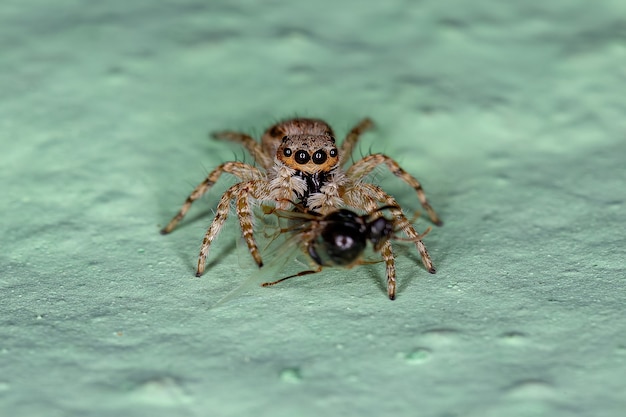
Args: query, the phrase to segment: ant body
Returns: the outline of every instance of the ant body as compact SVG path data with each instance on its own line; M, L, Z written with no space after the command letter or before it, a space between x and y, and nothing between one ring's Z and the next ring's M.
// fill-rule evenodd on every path
M322 272L323 267L333 267L337 266L349 268L362 264L371 263L363 259L363 254L369 241L374 252L380 253L386 265L388 295L391 300L395 299L396 282L395 259L390 245L385 244L392 239L401 240L397 235L399 229L396 218L388 219L380 213L385 210L395 211L399 207L390 205L381 207L369 213L361 215L347 209L339 209L323 215L313 211L307 211L300 205L296 205L296 210L292 211L279 210L270 207L266 208L266 214L273 213L280 218L288 219L288 227L280 229L279 233L289 233L291 238L297 241L304 253L308 256L314 269L305 270L272 282L262 283L264 287L271 286L291 278ZM420 239L429 232L430 228L424 233L419 236L415 244L423 244ZM430 268L429 273L435 273L434 268Z

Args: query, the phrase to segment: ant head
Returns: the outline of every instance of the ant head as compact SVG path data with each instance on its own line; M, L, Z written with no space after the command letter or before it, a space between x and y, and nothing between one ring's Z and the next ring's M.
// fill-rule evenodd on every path
M367 237L372 243L374 251L379 251L383 245L390 239L391 239L394 233L394 222L384 217L380 217L367 223Z
M386 210L402 210L397 205L385 205L373 211L365 217L369 218L376 217L373 220L366 220L367 234L367 238L371 241L375 251L379 251L384 243L393 238L396 232L395 228L396 224L394 219L390 220L380 214Z

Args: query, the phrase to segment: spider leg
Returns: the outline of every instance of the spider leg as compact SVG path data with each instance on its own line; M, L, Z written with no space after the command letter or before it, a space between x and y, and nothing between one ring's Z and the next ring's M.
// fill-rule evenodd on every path
M228 162L220 165L209 174L204 181L197 186L187 198L179 211L161 231L162 234L169 234L185 216L193 202L198 199L210 189L224 172L231 174L243 180L262 178L263 174L256 168L242 162Z
M341 146L340 153L340 165L343 165L349 160L353 150L360 137L360 135L374 126L373 120L366 118L361 120L357 125L353 127L344 140Z
M207 230L203 239L198 259L196 276L201 276L205 270L206 262L211 243L219 234L229 214L231 201L237 197L237 212L242 232L252 256L259 267L263 265L253 234L252 211L249 204L248 199L251 194L250 191L255 189L256 180L243 183L239 183L232 186L223 194L216 209L216 214L213 221Z
M253 181L249 183L251 187L242 187L239 192L236 208L242 234L245 240L249 250L253 258L259 267L263 267L263 264L254 235L254 230L253 223L254 215L250 205L249 198L252 194L250 189L257 183Z
M398 207L388 209L393 215L396 221L397 226L406 234L410 241L413 241L421 257L422 262L428 272L434 274L436 270L425 246L421 239L423 235L419 234L408 220L393 197L384 192L380 187L370 183L357 183L354 187L351 193L346 194L344 198L348 206L356 208L361 208L365 207L368 211L372 211L372 208L377 209L376 201L390 206L394 206Z
M396 277L395 258L392 250L392 246L390 241L386 241L383 245L380 250L381 255L386 265L386 270L387 284L388 296L390 300L394 300L396 295Z
M260 143L256 141L249 135L242 133L230 131L214 132L211 137L220 140L225 140L237 143L243 146L263 168L268 169L270 168L273 162L274 155L268 155L262 148Z
M365 193L358 191L353 195L358 195L358 199L348 197L346 201L350 204L354 204L354 207L365 207L367 212L374 212L378 210L378 205L376 201L379 201L383 194L390 199L385 200L395 202L389 205L389 209L397 219L398 211L403 218L404 216L401 210L393 208L398 207L397 203L392 197L387 195L379 187L373 186L379 189L369 190L371 184L366 183L356 186L359 187L363 186L367 189ZM395 257L392 248L391 241L387 240L381 247L379 251L386 265L386 275L388 296L390 300L395 300L396 294L396 278ZM407 224L412 227L405 218ZM377 198L372 197L372 194Z
M222 196L216 210L216 214L211 224L207 230L203 239L198 259L196 276L200 277L205 270L206 260L209 252L210 246L213 241L219 234L229 214L231 201L239 192L241 184L235 184L228 189Z
M380 165L385 164L391 172L413 188L416 192L422 206L427 212L431 220L434 224L439 226L443 224L439 217L431 206L427 199L424 191L419 181L401 168L397 162L391 158L383 154L378 153L367 156L356 162L347 170L346 175L354 181L358 181L368 174L374 169Z

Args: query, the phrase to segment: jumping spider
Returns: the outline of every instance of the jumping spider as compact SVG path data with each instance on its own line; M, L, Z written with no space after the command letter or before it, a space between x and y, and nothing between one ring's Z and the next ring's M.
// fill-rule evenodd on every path
M324 215L343 207L369 213L376 211L380 205L393 206L389 210L394 217L395 225L415 244L424 265L431 274L436 272L419 234L406 218L395 199L386 193L377 185L364 181L365 177L383 163L395 175L411 186L416 192L421 204L434 224L440 225L441 221L428 202L421 185L415 178L406 172L392 159L381 153L371 154L355 162L346 170L344 168L361 134L374 125L368 117L352 128L338 149L333 131L327 123L318 119L297 118L281 122L267 129L258 143L250 135L229 131L214 133L213 138L237 142L246 148L253 157L257 166L235 161L223 163L213 170L192 192L172 220L160 231L164 234L170 233L185 215L192 204L212 187L223 173L228 173L238 178L239 182L229 188L222 196L216 210L216 214L204 237L199 254L196 276L202 275L211 243L218 235L227 218L233 199L243 236L252 256L260 268L263 264L253 233L253 204L270 204L281 210L294 209L293 202L300 204L306 209ZM384 252L392 252L388 239L380 249Z
M361 215L345 208L332 211L324 215L296 206L300 210L288 211L279 210L272 208L265 208L266 214L275 214L278 218L287 220L287 227L277 229L279 234L287 234L285 244L296 245L306 254L312 269L302 271L271 282L264 282L262 286L271 286L291 278L322 272L323 267L340 267L351 268L358 265L374 263L363 258L364 252L369 242L374 252L380 254L386 265L388 299L394 300L396 292L396 281L395 258L390 245L385 244L391 240L408 240L398 236L399 230L396 224L396 218L389 219L381 214L385 210L399 210L398 206L383 206L369 213ZM429 227L419 238L420 239L430 231Z

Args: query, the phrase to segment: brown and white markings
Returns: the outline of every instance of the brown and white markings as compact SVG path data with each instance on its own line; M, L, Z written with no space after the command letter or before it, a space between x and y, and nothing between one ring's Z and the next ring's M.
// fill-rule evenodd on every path
M307 257L311 268L270 282L266 282L261 285L267 287L292 278L321 272L324 267L342 267L349 268L371 262L364 259L364 253L368 245L381 256L386 265L387 290L389 299L394 300L396 295L396 280L395 257L390 244L390 240L416 240L400 238L397 224L397 216L390 219L383 215L383 211L402 213L398 206L384 206L364 215L360 215L348 209L339 209L323 215L310 211L288 211L272 209L266 209L267 214L274 213L278 218L287 220L287 226L278 230L279 234L287 234L286 242L290 245L297 245ZM431 260L421 239L429 232L430 228L418 237L418 241L423 264L430 272L434 273L434 268Z
M254 158L256 166L240 162L226 162L214 169L192 192L172 220L160 231L164 234L170 233L185 215L192 204L212 187L223 173L228 173L238 178L239 182L229 188L222 196L218 204L215 217L204 236L198 260L196 276L200 276L204 271L210 246L221 230L229 214L233 200L242 232L250 253L259 267L264 265L254 235L253 208L255 204L271 205L282 211L293 208L293 201L306 209L324 215L341 208L348 208L367 213L375 211L382 205L398 207L396 200L376 185L365 181L365 177L380 165L385 165L392 173L411 186L416 192L420 202L434 224L440 225L441 221L428 202L420 183L412 176L406 172L392 159L381 153L369 155L355 162L346 171L344 168L361 134L373 126L373 122L366 118L351 129L341 145L337 147L333 131L327 123L318 119L297 118L281 122L267 129L259 142L244 133L227 131L214 134L214 138L238 143L245 147ZM400 209L396 208L392 212L395 224L416 246L421 255L426 252L419 234L410 223ZM382 247L380 253L391 251L390 247ZM434 273L432 266L427 269Z

